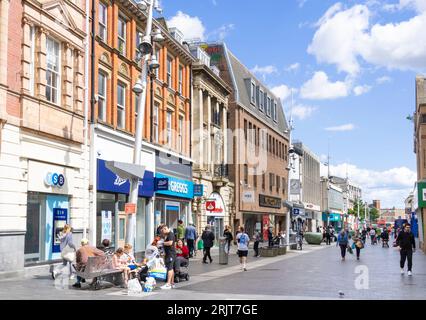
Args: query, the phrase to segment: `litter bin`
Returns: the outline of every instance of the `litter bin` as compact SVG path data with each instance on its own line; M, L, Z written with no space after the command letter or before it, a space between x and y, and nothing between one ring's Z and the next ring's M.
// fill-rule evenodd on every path
M228 264L228 255L225 250L226 246L226 238L224 237L220 237L219 240L219 264Z

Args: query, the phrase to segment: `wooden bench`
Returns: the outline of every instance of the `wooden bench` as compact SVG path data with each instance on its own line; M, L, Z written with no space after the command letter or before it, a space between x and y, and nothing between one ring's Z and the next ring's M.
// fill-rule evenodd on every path
M86 265L82 271L77 271L76 267L76 275L84 279L94 279L90 285L96 290L101 289L101 280L104 279L106 280L104 281L111 282L104 278L110 276L124 272L120 269L114 269L112 266L112 256L108 255L104 256L99 256L89 257Z

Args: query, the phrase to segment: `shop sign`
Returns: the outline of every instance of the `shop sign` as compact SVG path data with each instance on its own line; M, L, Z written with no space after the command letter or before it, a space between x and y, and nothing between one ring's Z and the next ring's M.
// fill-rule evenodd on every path
M136 204L132 203L126 203L125 206L125 213L128 214L135 214L136 212Z
M165 190L156 191L156 193L164 195L167 195L176 197L187 198L192 199L194 195L194 185L192 181L184 180L169 176L160 173L156 173L156 178L167 178L168 180L168 188L169 189Z
M207 215L212 216L224 216L225 214L225 205L223 200L220 194L216 192L213 192L206 201L206 207Z
M263 207L267 207L280 209L281 207L281 199L279 198L271 197L263 195L259 195L259 206Z
M426 208L426 181L419 181L418 183L417 181L418 197L418 208Z
M203 196L204 192L204 185L202 184L194 184L194 197L199 197Z
M56 187L61 188L65 183L65 179L64 175L56 173L48 172L45 177L45 184L48 186Z
M255 201L255 196L254 191L244 191L243 194L243 203L254 203Z
M101 211L102 219L102 230L101 239L107 239L111 240L111 236L112 232L111 233L112 227L112 212L110 211Z
M120 177L108 169L105 165L105 160L99 159L97 161L97 191L103 191L115 193L125 194L129 194L130 187L130 183L128 179L124 179ZM145 170L143 179L139 181L139 186L138 195L142 197L152 197L154 193L154 175L152 171Z
M169 186L168 187L169 182L168 178L154 178L155 184L154 190L157 191L168 190Z

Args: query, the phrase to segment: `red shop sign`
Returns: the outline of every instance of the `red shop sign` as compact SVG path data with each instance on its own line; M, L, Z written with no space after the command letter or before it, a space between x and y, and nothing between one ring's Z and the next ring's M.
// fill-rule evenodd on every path
M216 207L216 202L214 201L206 201L206 210L209 211L215 211Z

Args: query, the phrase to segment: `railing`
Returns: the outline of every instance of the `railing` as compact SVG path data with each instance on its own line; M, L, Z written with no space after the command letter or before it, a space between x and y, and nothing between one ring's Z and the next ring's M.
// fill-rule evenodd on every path
M226 179L229 175L228 169L228 165L226 164L222 164L218 165L214 165L214 177L220 178L225 177Z

